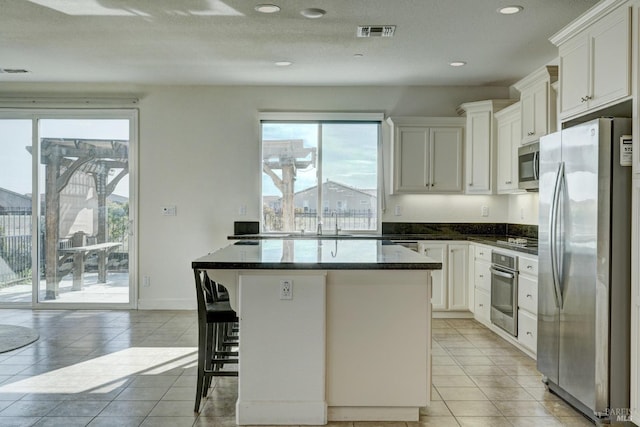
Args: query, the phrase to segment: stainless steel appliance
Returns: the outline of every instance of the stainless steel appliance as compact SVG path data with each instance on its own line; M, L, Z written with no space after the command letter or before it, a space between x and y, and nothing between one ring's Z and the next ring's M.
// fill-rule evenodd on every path
M517 297L518 273L516 263L516 257L494 251L492 251L492 263L490 268L491 276L491 303L490 318L492 323L514 336L517 336Z
M631 132L631 119L598 119L568 128L540 139L539 240L539 284L537 368L544 375L550 390L593 419L603 418L629 408L630 249L631 169L620 165L620 137Z
M529 191L538 191L539 185L539 143L533 143L520 147L518 150L518 185L519 189L523 189Z

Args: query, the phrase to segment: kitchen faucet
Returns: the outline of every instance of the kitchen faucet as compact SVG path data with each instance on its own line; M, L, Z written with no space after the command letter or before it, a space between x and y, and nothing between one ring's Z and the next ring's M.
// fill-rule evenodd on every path
M337 211L333 211L331 215L332 218L335 218L335 235L338 235L340 230L338 227L338 220Z

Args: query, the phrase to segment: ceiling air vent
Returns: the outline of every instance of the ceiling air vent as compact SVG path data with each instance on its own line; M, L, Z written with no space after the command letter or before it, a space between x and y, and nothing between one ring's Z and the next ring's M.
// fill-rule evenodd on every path
M395 30L395 25L381 25L377 26L357 26L357 37L369 38L370 37L393 37Z

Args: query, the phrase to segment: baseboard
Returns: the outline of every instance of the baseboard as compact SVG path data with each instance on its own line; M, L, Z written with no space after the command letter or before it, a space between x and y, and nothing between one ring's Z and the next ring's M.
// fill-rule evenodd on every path
M242 401L238 400L236 403L236 423L240 425L323 425L327 423L327 404L323 401L311 402L313 401Z
M397 421L414 422L419 421L419 408L415 407L339 407L333 406L328 408L328 421Z
M470 319L474 317L473 313L469 311L432 311L432 318L468 318Z
M173 299L139 299L137 306L139 310L197 310L197 305L195 298L183 299Z

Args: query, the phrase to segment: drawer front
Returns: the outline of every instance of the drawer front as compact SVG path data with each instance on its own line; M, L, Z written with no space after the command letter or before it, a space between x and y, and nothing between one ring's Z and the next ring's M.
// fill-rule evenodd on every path
M474 280L474 286L483 290L487 292L491 292L491 287L490 264L483 261L475 261L474 266L474 271L475 275Z
M475 248L475 259L478 260L482 260L486 261L490 263L491 261L491 255L492 251L491 248L484 246L476 245Z
M528 312L518 310L518 340L521 344L534 352L537 352L537 317L530 314Z
M485 323L489 323L490 319L490 303L491 299L489 293L476 288L475 293L475 307L474 316L477 320Z
M518 269L520 274L524 274L533 276L537 278L538 274L538 262L537 258L531 258L519 256L519 260Z
M519 275L518 280L518 307L524 309L535 315L537 314L538 297L537 284L537 280L534 280L523 275Z

